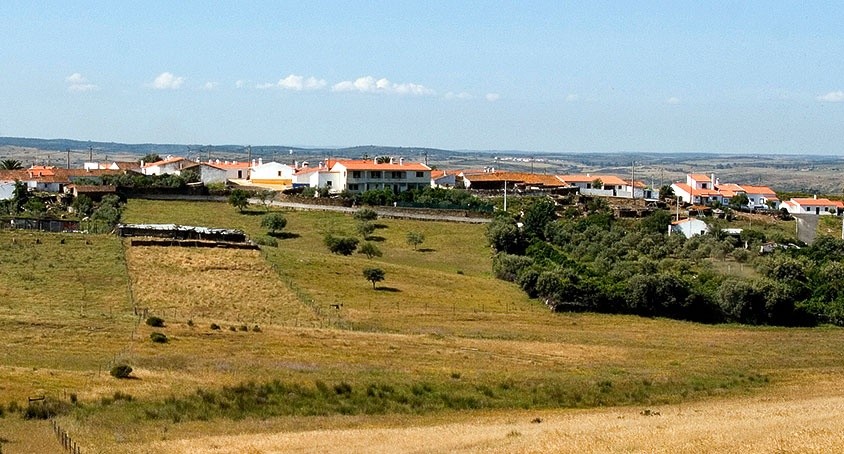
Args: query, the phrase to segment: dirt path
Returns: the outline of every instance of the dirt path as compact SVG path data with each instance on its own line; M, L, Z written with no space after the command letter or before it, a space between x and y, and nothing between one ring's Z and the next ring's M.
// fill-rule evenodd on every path
M176 453L281 453L365 452L370 453L546 453L550 452L609 453L633 452L662 453L690 452L697 453L844 452L844 390L839 383L829 382L818 388L806 389L798 388L756 397L733 399L717 399L689 404L651 407L648 415L642 407L620 407L607 409L453 415L441 424L411 424L407 427L390 427L255 434L172 441L148 446L149 452Z

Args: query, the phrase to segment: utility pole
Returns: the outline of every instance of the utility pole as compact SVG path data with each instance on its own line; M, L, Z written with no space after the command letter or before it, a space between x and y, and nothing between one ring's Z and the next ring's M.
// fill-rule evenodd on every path
M249 162L251 166L252 154L252 148L250 144L247 148L248 150L248 157L247 162Z
M504 183L504 198L503 202L504 210L505 214L507 211L507 180L505 180Z
M68 147L66 150L66 168L69 169L70 169L70 150Z
M89 146L89 162L93 162L93 147L91 146Z
M633 204L634 207L636 205L635 188L635 161L632 162L631 179L631 192Z

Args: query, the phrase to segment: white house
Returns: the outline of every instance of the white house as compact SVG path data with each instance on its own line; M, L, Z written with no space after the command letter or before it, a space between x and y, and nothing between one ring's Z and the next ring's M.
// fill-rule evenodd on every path
M330 193L340 193L343 189L339 172L333 172L320 165L319 167L309 168L301 168L294 176L294 184L316 188L327 188Z
M380 189L390 189L397 193L415 189L421 189L430 186L431 178L431 169L422 163L405 162L403 158L398 159L390 158L389 161L380 163L373 160L339 160L330 165L330 171L339 173L339 183L342 188L352 193Z
M254 164L250 169L250 174L249 179L252 184L261 185L276 185L293 186L296 169L286 164L274 162L263 163L262 159L259 159L257 164Z
M700 204L707 204L715 202L723 202L721 195L715 188L716 184L716 180L714 174L708 176L701 174L687 174L685 183L673 183L671 187L675 194L683 203Z
M785 208L789 213L796 214L834 215L838 215L844 212L844 204L840 201L831 201L830 199L813 197L815 198L793 198L788 201L782 202L781 207Z
M704 222L697 219L691 218L673 222L669 225L668 234L677 233L683 234L687 239L697 235L701 235L709 232L709 226Z
M431 170L431 188L454 188L457 184L457 171L441 170Z
M209 164L226 171L226 179L248 179L251 165L250 162L242 161L232 161L215 159L206 161Z
M204 184L221 183L226 183L228 179L228 174L226 170L211 164L201 162L199 163L188 163L180 172L184 174L190 172L195 172L198 178L198 180Z
M183 168L195 164L193 162L181 157L177 157L167 156L164 160L151 163L141 163L141 172L146 175L158 175L171 174L180 175Z

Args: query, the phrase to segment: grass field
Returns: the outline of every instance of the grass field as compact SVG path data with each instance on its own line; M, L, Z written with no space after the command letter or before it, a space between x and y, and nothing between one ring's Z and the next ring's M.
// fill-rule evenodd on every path
M431 451L537 452L579 446L555 444L554 434L566 426L529 424L529 415L541 414L550 420L571 420L557 409L632 405L633 410L591 410L598 431L619 414L636 414L644 405L677 409L703 398L724 402L781 397L785 391L844 374L844 332L835 328L796 329L729 325L709 326L668 320L592 314L554 314L512 285L493 278L482 226L381 219L375 234L382 258L331 255L321 241L326 233L353 234L356 225L350 215L288 211L287 238L261 252L125 246L116 237L37 234L0 232L0 286L1 404L43 393L64 400L71 392L80 398L77 410L59 419L86 452L161 452L238 452L309 451L307 440L317 437L337 450L355 451L354 436L387 453L398 439L423 440L445 424L465 444L433 444ZM123 218L127 222L165 222L245 229L250 235L262 234L259 215L241 214L226 204L131 200ZM605 444L609 451L639 450L640 444L624 445L625 437L641 437L639 421L663 421L625 416L615 444ZM0 424L0 439L10 440L4 454L25 437L27 424L7 414L16 424ZM117 359L134 366L133 380L115 380L103 371ZM166 320L163 328L146 327L132 311L133 302ZM379 266L388 273L377 291L360 274L365 266ZM419 252L404 242L407 231L420 231L427 237ZM156 345L148 338L155 330L164 333L170 342ZM679 425L676 433L716 442ZM810 386L819 400L828 387ZM133 399L114 399L116 391Z

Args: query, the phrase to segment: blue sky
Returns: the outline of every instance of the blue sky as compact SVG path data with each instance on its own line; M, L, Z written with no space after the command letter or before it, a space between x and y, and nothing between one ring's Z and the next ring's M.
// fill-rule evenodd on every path
M620 2L391 1L358 3L341 1L111 2L3 0L0 9L0 135L105 141L219 144L346 146L371 144L486 150L568 151L621 151L844 154L844 8L837 2Z

